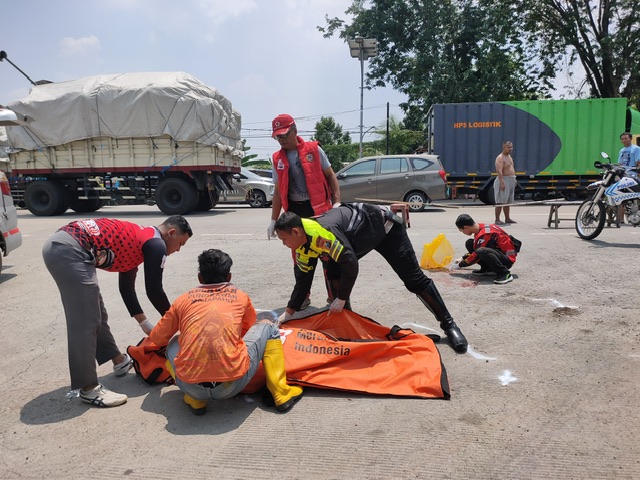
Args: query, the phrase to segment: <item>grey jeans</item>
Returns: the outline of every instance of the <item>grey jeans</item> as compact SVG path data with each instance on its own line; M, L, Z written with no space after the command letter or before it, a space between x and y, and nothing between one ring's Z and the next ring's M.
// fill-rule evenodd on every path
M252 326L242 339L246 345L250 363L249 369L244 376L233 381L221 383L212 389L198 384L193 384L184 382L178 378L176 373L176 384L180 390L195 399L203 401L208 400L219 400L233 397L241 392L251 380L255 374L264 354L266 342L271 339L280 339L279 328L271 322L260 322ZM175 371L175 359L179 351L179 335L175 335L169 342L166 351L166 356Z
M94 258L92 254L84 249L67 232L57 231L45 242L42 252L45 264L56 283L60 293L66 319L67 329L68 358L72 390L94 385L98 383L96 367L96 362L103 364L114 358L120 353L107 322L108 316L99 288Z

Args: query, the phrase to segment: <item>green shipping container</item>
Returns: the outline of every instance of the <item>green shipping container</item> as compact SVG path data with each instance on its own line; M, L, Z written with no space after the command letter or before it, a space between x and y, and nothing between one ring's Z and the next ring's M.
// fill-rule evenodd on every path
M600 152L605 151L615 163L621 146L619 136L632 122L632 111L628 111L626 98L607 99L559 100L446 104L433 105L429 113L427 130L428 152L439 155L452 187L468 187L472 192L494 174L496 156L501 152L503 140L510 140L514 143L513 156L519 183L523 189L546 191L552 190L581 189L600 175L593 165L594 161L601 159ZM635 127L640 132L640 114Z

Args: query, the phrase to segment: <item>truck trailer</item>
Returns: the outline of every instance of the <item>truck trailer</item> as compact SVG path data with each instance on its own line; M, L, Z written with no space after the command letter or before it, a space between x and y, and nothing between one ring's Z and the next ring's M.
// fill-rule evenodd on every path
M93 212L107 204L156 204L164 214L185 214L192 211L205 211L215 206L222 190L231 189L229 176L240 172L242 154L241 119L228 100L215 89L182 72L148 72L91 76L72 81L35 85L25 99L9 103L10 109L32 120L25 125L5 127L13 197L34 215L43 216L60 215L69 208L77 212Z
M600 152L605 151L614 159L622 146L619 139L620 134L626 131L636 134L640 133L640 113L627 107L627 100L623 98L555 100L444 104L434 104L428 112L427 129L427 152L438 155L447 173L448 186L452 197L458 194L476 194L495 175L495 159L501 151L503 141L510 140L514 144L513 155L520 194L538 201L552 197L572 200L583 196L589 183L599 179L599 172L593 166L594 161L600 159Z

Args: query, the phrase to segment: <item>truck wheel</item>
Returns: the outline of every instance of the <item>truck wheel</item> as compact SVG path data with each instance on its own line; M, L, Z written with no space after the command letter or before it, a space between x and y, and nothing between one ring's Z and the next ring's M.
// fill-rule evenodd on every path
M38 180L28 184L25 190L24 196L26 207L33 215L40 216L53 216L60 215L66 211L69 206L69 193L61 184L53 180Z
M424 210L425 207L428 201L428 197L423 193L418 191L414 191L406 195L404 201L408 203L410 212L416 212Z
M207 211L216 206L219 200L219 194L216 190L211 193L207 191L200 191L198 201L194 210L197 211Z
M98 210L105 205L106 205L106 201L101 199L97 197L97 192L94 196L89 195L89 199L78 199L77 197L71 200L70 205L71 209L78 213L87 213L94 212Z
M532 193L532 200L535 201L543 201L547 199L547 195L545 193L537 191Z
M181 178L168 178L161 181L157 187L155 197L156 203L161 211L166 214L170 215L181 214L185 214L192 210L194 210L198 202L198 192L193 184Z
M194 210L202 212L207 211L211 209L213 205L212 204L211 198L208 191L200 191L198 201Z

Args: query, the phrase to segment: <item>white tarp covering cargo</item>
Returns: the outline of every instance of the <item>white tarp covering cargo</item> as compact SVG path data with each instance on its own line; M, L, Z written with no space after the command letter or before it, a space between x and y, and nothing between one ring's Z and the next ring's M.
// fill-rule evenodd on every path
M8 155L7 151L8 147L8 141L5 127L0 126L0 162L4 162L4 161L8 162Z
M148 72L115 74L86 77L71 81L34 86L27 98L10 103L8 107L23 115L34 118L33 122L25 126L7 127L8 143L13 149L34 150L95 137L127 138L132 137L157 137L167 134L178 142L187 141L214 147L235 157L242 157L241 128L240 114L233 109L230 102L215 89L202 83L192 76L182 72Z

